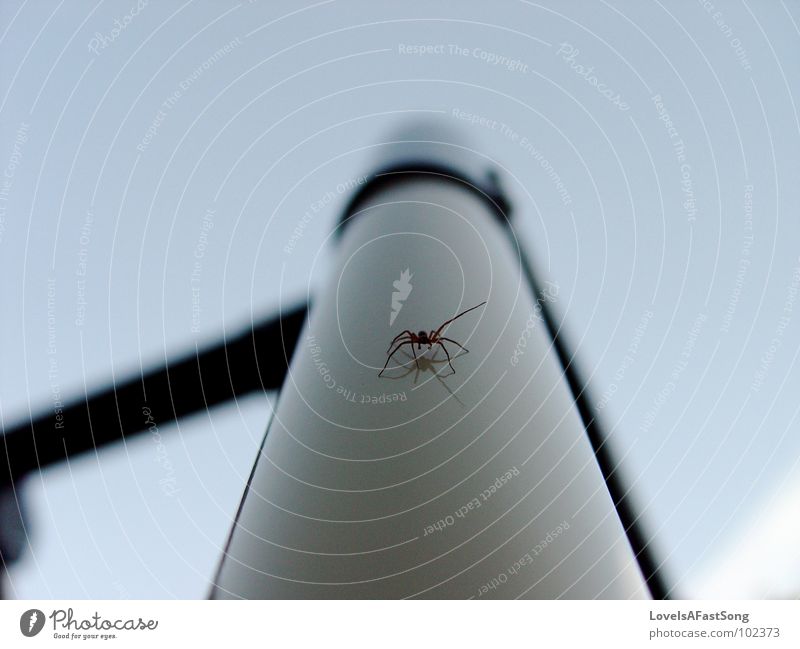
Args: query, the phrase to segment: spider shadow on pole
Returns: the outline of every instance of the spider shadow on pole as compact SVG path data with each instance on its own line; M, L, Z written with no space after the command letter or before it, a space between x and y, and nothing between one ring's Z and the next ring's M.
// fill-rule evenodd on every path
M436 348L430 358L424 353L414 356L404 349L400 350L408 359L386 369L389 370L403 368L403 373L394 376L385 374L380 378L392 380L402 380L414 371L413 385L417 385L417 381L421 372L430 372L447 391L461 406L465 407L465 405L447 384L443 379L456 374L455 370L442 376L435 366L449 364L448 359L444 358L438 359L437 355L440 349ZM469 353L467 350L462 350L451 356L451 361L455 361L458 358Z

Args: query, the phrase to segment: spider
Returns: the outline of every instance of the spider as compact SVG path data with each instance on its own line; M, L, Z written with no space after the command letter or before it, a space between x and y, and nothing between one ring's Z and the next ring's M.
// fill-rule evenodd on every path
M419 369L419 363L414 346L416 345L418 349L422 349L422 345L426 345L430 350L434 344L440 345L445 352L450 367L454 375L455 371L452 365L449 353L443 342L446 341L455 344L466 352L470 351L456 341L441 335L444 328L455 320L469 312L486 304L487 300L481 303L462 312L441 324L438 329L428 332L424 331L420 331L416 334L409 330L405 330L396 336L392 341L387 349L388 357L384 366L379 375L380 377L386 369L390 360L393 356L403 345L410 344L415 362Z

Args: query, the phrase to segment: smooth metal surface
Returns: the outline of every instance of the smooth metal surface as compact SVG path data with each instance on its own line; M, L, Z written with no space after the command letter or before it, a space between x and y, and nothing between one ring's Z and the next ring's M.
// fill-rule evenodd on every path
M646 586L616 513L530 289L504 231L476 196L452 183L434 179L407 182L376 196L342 236L338 269L319 295L300 341L264 445L258 459L211 596L216 597L283 598L394 598L398 597L495 598L647 598ZM465 354L448 344L456 372L451 375L443 352L427 353L418 372L410 355L400 351L384 377L378 377L389 342L402 329L429 330L459 312L488 298L488 304L453 323L445 333L471 350ZM412 274L410 291L391 327L393 285L407 267Z

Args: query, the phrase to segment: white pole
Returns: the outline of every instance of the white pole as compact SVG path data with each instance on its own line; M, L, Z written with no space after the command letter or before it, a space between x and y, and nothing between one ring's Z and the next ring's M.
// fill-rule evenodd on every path
M279 598L625 598L648 597L648 591L610 497L533 296L508 237L486 200L460 183L434 174L401 175L369 194L341 236L337 268L317 297L296 351L274 417L248 487L214 586L212 597ZM409 344L397 352L380 378L390 340L401 331L434 330L444 321L487 299L488 303L453 322L442 334L470 349L467 354L448 341L454 375L441 348L414 350L423 356L416 369Z

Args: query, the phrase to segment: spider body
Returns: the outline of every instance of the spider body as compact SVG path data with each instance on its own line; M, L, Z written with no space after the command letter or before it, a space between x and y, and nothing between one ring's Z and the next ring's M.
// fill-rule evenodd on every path
M462 312L441 324L437 329L428 331L420 330L417 334L407 329L396 336L391 342L387 351L388 356L385 364L379 375L380 377L386 369L390 360L399 349L405 345L410 345L417 367L420 367L415 350L421 350L424 344L429 349L438 344L444 351L453 374L455 373L449 352L443 341L446 341L455 345L466 352L469 351L456 341L442 335L443 330L451 323L465 314L486 304L486 301Z

